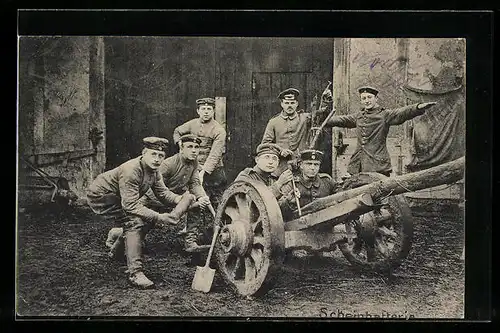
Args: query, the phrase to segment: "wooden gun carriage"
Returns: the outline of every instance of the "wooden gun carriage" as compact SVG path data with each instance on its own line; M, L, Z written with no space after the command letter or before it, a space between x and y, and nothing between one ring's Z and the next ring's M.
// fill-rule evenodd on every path
M321 251L329 251L338 247L349 262L356 266L382 272L398 267L407 256L412 245L413 225L411 212L403 193L456 182L464 177L465 157L425 170L394 177L388 177L375 173L362 173L345 181L342 191L315 201L303 207L300 216L295 211L291 220L284 221L277 201L271 192L265 185L255 182L234 182L226 189L217 211L215 221L221 227L214 251L218 271L229 286L242 296L251 296L261 294L268 290L279 275L287 251L294 249L305 249ZM339 233L334 231L342 224L346 227Z

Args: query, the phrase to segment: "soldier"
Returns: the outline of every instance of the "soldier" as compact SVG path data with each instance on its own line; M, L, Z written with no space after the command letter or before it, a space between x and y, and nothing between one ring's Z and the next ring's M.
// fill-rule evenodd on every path
M210 199L201 183L199 169L198 157L202 140L198 137L192 134L185 134L178 139L180 149L179 153L165 160L159 168L165 182L166 186L174 192L179 194L188 191L195 195L198 204L201 209L205 209L211 204ZM199 223L200 211L192 209L185 220L186 224L185 251L190 253L195 252L201 252L208 249L210 245L198 245L198 239L200 236Z
M177 224L180 218L194 201L194 195L187 193L183 195L178 195L169 190L164 184L161 175L158 170L165 157L165 151L168 140L161 138L149 137L143 139L144 146L141 156L130 160L115 168L97 176L87 190L87 196L88 204L95 213L106 216L114 220L123 230L123 236L119 237L110 253L113 257L118 255L117 251L121 251L124 245L128 268L129 280L134 286L145 288L153 287L154 283L143 274L143 242L149 230L157 224ZM165 205L176 205L170 213L159 213L143 205L141 199L150 188L158 199Z
M324 153L318 150L305 150L300 153L300 158L298 164L300 171L300 175L295 177L295 182L298 194L297 195L301 207L306 205L319 198L327 196L335 193L338 187L331 176L325 173L319 173L321 163ZM290 209L292 211L297 209L296 204L295 196L292 188L287 185L288 192L282 199Z
M389 176L392 170L391 162L386 143L390 126L395 125L399 125L415 117L423 114L430 107L436 104L436 102L420 103L394 109L386 109L378 105L378 90L372 87L365 86L358 89L361 103L363 106L362 110L356 113L347 115L332 116L327 123L329 126L349 128L356 128L357 136L357 146L355 151L351 158L347 172L352 175L362 172L377 172Z
M308 112L297 112L298 104L297 98L300 94L299 90L292 88L288 88L280 93L278 97L281 101L282 112L270 119L266 127L261 143L274 143L280 146L282 149L281 155L282 159L278 168L275 172L277 176L287 168L286 159L290 159L297 158L300 151L308 148L308 139L312 123L312 114ZM319 112L320 116L325 116L329 104L328 97L332 95L329 89L325 89L321 97L324 103Z
M295 181L297 193L294 194L293 188L288 184L281 190L286 194L282 196L279 202L285 221L290 220L293 211L297 209L296 200L296 195L299 199L299 203L301 207L307 205L315 200L336 193L338 186L331 176L325 173L319 173L321 163L324 153L317 150L305 150L300 153L300 157L298 163L300 174L295 177ZM304 250L295 250L291 253L297 257L305 257L308 253ZM324 252L323 255L328 255L328 252Z
M191 120L175 128L173 135L174 142L177 144L181 136L187 134L194 134L201 140L198 158L199 166L199 178L204 188L216 208L227 183L226 175L223 166L223 156L225 152L226 138L226 130L214 118L215 99L211 98L201 98L196 101L199 118Z
M271 191L278 201L282 195L282 187L286 184L291 181L293 176L291 171L289 170L284 171L279 177L279 178L272 174L275 171L279 164L281 153L281 149L278 145L270 143L265 144L261 144L257 147L255 160L256 164L253 168L247 168L240 172L234 181L244 180L256 181L263 183L270 188Z

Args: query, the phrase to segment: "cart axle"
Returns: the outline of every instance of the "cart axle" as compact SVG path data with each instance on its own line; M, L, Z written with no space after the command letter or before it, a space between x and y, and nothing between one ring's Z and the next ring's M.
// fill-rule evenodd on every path
M248 250L253 241L253 235L251 227L248 222L237 220L232 223L224 226L223 226L221 230L219 241L224 252L236 254L242 256L247 253Z

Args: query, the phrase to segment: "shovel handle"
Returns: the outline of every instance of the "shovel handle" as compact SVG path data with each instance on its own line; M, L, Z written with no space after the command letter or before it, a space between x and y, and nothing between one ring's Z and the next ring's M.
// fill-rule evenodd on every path
M212 254L215 242L217 238L219 232L220 226L218 225L216 225L214 231L211 244L207 257L205 265L205 267L208 267Z
M209 210L215 219L216 213L211 203L210 205L209 203L208 208Z

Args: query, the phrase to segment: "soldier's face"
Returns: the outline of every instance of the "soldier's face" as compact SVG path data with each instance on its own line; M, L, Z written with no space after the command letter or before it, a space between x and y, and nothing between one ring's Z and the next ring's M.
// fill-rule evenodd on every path
M183 142L181 146L181 150L180 152L182 156L186 159L193 161L197 159L199 152L199 145L198 143L190 142Z
M282 109L284 110L286 114L291 114L295 113L298 106L298 101L296 100L282 100L281 105Z
M197 108L197 112L201 120L204 122L210 121L214 116L214 110L213 106L209 105L202 105Z
M305 178L314 178L319 173L320 165L320 161L316 160L306 160L301 162L299 167L300 167L302 174Z
M147 166L152 169L155 170L159 167L165 158L165 152L157 150L146 148L145 148L142 153L142 159Z
M378 99L376 95L366 92L364 92L360 94L361 105L362 104L364 108L368 110L371 109L377 105Z
M262 171L270 173L276 170L278 166L279 162L279 158L277 155L273 154L262 154L258 156L255 159L257 165Z

